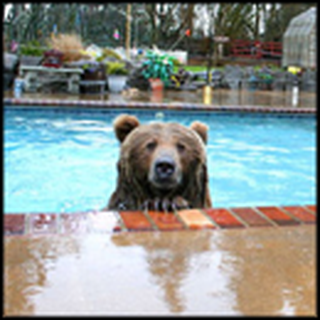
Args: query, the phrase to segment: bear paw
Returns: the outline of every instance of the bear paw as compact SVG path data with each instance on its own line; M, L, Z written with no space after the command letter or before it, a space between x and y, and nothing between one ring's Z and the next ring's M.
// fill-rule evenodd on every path
M160 211L171 212L175 210L186 209L190 208L190 206L187 200L180 196L178 196L172 199L164 198L162 199L158 198L146 200L143 205L143 209L146 210L151 210Z

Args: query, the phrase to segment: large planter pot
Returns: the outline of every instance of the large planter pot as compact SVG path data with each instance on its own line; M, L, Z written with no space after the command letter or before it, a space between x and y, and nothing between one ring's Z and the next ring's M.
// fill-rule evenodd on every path
M161 79L157 78L153 78L149 79L150 86L152 91L163 91L164 85Z
M164 85L161 79L155 78L153 79L149 79L149 81L151 89L151 98L150 96L151 102L163 102L163 91Z
M109 91L112 92L120 92L125 89L127 78L128 78L127 75L108 75L108 81Z

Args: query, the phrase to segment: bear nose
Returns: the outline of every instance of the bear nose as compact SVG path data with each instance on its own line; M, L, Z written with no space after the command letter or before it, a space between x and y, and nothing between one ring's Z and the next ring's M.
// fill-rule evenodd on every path
M158 178L162 179L166 179L172 176L175 170L175 161L174 163L173 159L167 158L161 158L163 159L158 159L155 164L155 171Z

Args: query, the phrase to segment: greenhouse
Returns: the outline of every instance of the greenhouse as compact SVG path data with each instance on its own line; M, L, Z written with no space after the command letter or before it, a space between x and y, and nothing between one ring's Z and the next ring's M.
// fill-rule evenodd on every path
M316 41L317 36L316 31L316 19L317 11L315 7L313 7L308 10L293 18L290 23L283 37L283 50L282 65L283 67L294 66L300 67L306 69L316 69Z

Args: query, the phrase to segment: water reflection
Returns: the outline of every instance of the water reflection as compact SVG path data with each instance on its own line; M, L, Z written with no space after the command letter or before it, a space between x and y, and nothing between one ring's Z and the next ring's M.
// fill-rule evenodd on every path
M315 244L314 234L310 235L310 230L302 228L273 229L227 230L214 234L205 232L163 233L146 237L129 237L117 236L113 237L113 242L118 246L142 246L147 253L146 258L150 272L155 279L171 312L175 313L220 314L232 315L236 314L249 315L312 315L315 311L315 266L314 262Z
M219 239L219 249L228 252L230 258L226 263L230 273L230 289L236 293L236 304L232 307L243 315L310 315L315 314L315 266L314 262L315 246L314 232L306 236L307 227L303 229L294 227L271 232L267 229L263 229L259 232L244 231L246 235L241 232L234 234L231 239L228 232L222 233Z
M112 237L113 243L118 246L133 246L138 245L143 247L147 254L146 259L150 272L154 278L157 285L163 293L166 302L171 312L178 313L184 311L187 302L184 297L181 288L190 271L190 263L192 258L196 258L201 252L210 252L210 234L205 232L201 233L195 232L186 233L186 232L172 232L168 233L153 233L144 237L123 235L116 235Z
M163 102L168 103L172 102L191 103L204 103L204 95L203 88L194 91L164 90L164 92L147 92L125 91L121 93L108 93L101 95L97 94L77 95L71 95L59 93L53 94L31 93L24 93L21 98L42 99L52 99L75 100L79 99L84 100L96 100L122 102L130 102L134 101L145 102ZM245 89L239 90L213 89L211 95L211 102L213 105L234 106L238 105L288 107L293 107L292 100L292 91L288 90L284 91L280 90L251 90ZM312 92L308 92L300 91L297 107L301 107L316 108L316 94ZM13 97L12 92L5 92L5 97Z
M70 237L63 237L54 239L47 237L5 237L4 281L4 292L5 296L4 311L4 315L30 315L36 312L33 298L37 295L42 293L44 288L49 285L47 277L47 273L54 268L57 258L69 254L79 254L79 244Z
M67 315L108 315L112 314L125 315L145 314L250 315L313 315L315 311L315 230L311 225L297 227L267 228L256 228L236 230L214 230L155 232L137 232L114 234L80 234L76 237L69 236L5 237L4 281L5 289L5 315Z

